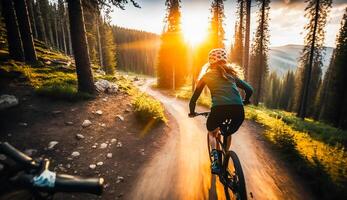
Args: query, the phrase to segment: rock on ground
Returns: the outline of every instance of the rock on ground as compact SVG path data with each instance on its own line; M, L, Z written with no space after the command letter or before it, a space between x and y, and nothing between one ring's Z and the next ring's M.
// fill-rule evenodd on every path
M49 141L48 148L49 150L50 148L50 150L54 148L59 142L55 141L51 141L50 143Z
M107 153L106 157L108 158L112 158L113 154L112 156L112 153Z
M82 127L87 127L91 125L93 123L91 121L87 119L88 120L84 120L82 124Z
M103 149L107 148L108 145L106 143L102 143L101 145L100 143L100 149Z
M98 92L111 93L116 93L118 90L118 85L115 84L103 79L98 80L95 84L96 88Z
M81 134L76 134L76 138L79 139L84 139L85 137Z
M120 120L120 121L124 121L124 117L121 115L116 115L116 118Z
M97 110L95 113L95 114L102 115L104 113L100 110Z
M89 167L91 169L95 169L96 167L96 165L94 164L90 164Z
M72 157L76 157L80 156L80 153L78 151L74 151L74 153L73 151L71 155Z

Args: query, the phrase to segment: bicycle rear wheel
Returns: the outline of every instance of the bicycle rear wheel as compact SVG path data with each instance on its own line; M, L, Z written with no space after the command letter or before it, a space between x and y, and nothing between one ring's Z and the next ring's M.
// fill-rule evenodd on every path
M240 161L237 155L234 151L229 151L226 156L223 165L224 168L226 173L222 175L226 186L232 190L233 195L234 199L239 200L247 200L247 193L246 189L244 176ZM226 192L226 187L225 190Z

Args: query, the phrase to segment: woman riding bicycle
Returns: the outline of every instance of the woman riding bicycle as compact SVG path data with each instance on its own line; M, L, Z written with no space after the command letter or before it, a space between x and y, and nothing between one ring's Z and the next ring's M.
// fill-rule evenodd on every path
M231 120L228 126L228 131L222 136L227 137L227 149L229 149L231 144L231 134L235 133L239 128L244 120L244 105L249 104L249 99L253 92L253 88L246 82L242 80L240 72L236 68L227 62L227 55L225 49L218 48L210 51L208 57L208 67L206 73L200 78L189 104L190 110L189 117L195 117L195 110L196 102L200 95L205 85L207 85L211 93L212 103L211 111L208 117L206 125L207 126L209 138L211 142L210 144L212 149L211 153L211 157L213 157L213 161L211 167L212 174L219 174L220 170L220 164L219 160L222 154L220 150L220 146L217 141L217 138L220 137L219 130L220 125L227 120L231 119ZM237 88L238 87L244 90L246 94L243 101Z

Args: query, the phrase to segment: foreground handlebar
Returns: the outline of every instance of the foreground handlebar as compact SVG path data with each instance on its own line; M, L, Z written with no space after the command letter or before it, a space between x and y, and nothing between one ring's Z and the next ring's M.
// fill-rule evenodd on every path
M20 151L8 143L7 142L1 143L0 141L0 153L2 153L9 157L22 166L24 166L24 168L28 168L32 169L37 168L41 165L40 164L36 162L30 157Z
M36 162L30 157L20 151L5 141L4 143L0 142L0 153L5 155L17 163L24 170L19 172L14 176L9 179L15 184L19 186L23 186L29 188L34 188L42 191L61 192L66 192L87 193L101 195L103 191L104 185L104 178L83 178L76 176L67 175L61 174L57 174L54 172L49 171L49 159L44 159L41 163ZM36 175L28 171L32 169L41 169L41 174L36 176Z
M83 178L67 175L61 175L57 174L56 177L55 185L54 190L56 192L70 192L85 193L89 193L99 195L101 195L103 191L104 179L102 178Z
M29 188L34 188L40 191L57 193L58 192L63 192L84 193L88 193L97 195L101 195L103 191L104 183L104 178L83 178L75 176L68 175L62 174L56 174L54 185L53 188L47 185L41 186L34 185L33 180L35 175L25 173L21 173L11 179L13 183L19 186L23 186Z

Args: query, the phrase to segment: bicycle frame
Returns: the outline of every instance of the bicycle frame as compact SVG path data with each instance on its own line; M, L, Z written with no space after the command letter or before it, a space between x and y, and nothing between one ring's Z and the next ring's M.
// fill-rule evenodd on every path
M228 200L230 199L229 190L230 189L236 197L237 200L247 200L247 194L244 177L241 165L238 157L235 152L228 148L228 137L232 136L224 136L227 134L223 134L223 130L229 130L223 126L224 125L228 126L228 123L226 122L220 127L216 137L214 138L221 147L222 156L220 159L221 168L221 172L218 174L220 182L224 185L224 190L226 195L226 199ZM210 140L209 134L207 134L208 153L211 163L212 163ZM232 162L233 171L229 171L229 163L230 159ZM199 113L194 116L201 115L207 117L209 113L207 112L205 113ZM220 136L224 139L221 141Z
M217 138L216 136L216 140L218 144L222 147L222 153L225 157L226 153L230 150L228 149L227 148L227 141L228 137L232 137L231 136L225 137L220 131L216 134L219 134ZM211 152L211 149L209 135L207 134L208 148L208 150L209 156ZM219 139L220 137L221 135L223 138L223 142ZM210 158L211 163L212 161L211 156Z

